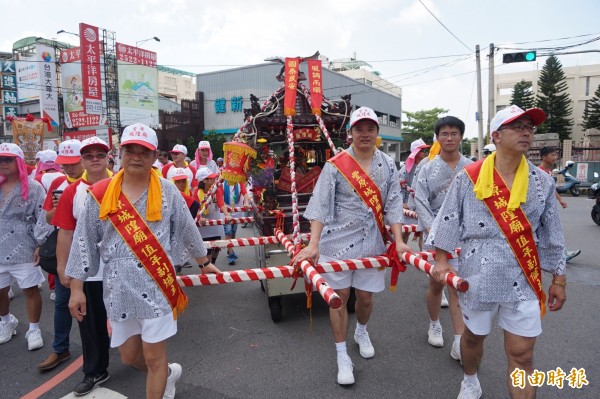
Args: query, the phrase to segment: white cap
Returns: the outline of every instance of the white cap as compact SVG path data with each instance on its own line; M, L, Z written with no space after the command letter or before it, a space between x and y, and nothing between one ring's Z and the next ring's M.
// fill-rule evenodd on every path
M121 139L121 145L136 144L143 146L153 151L156 151L158 145L158 141L156 133L153 129L146 125L139 123L127 126L124 130Z
M422 138L419 138L411 143L411 153L424 148L428 148L432 146L426 144Z
M24 154L21 148L17 145L13 143L1 143L0 146L0 156L11 157L20 157L20 158L24 159Z
M498 131L500 127L513 121L519 118L524 115L528 115L531 119L535 126L537 126L544 122L546 118L546 114L542 109L538 108L532 108L526 111L522 109L515 105L512 105L499 111L498 111L490 123L490 132Z
M46 163L51 164L55 163L56 160L58 155L55 151L51 150L47 149L49 150L44 150L37 153L36 156L40 163Z
M173 148L173 149L168 152L173 153L182 153L185 155L187 155L188 151L186 146L178 144L176 144Z
M172 180L177 180L188 179L189 177L186 173L185 169L182 168L170 167L167 173L167 179Z
M496 151L496 147L495 144L491 143L489 144L484 146L483 148L483 152L491 152L489 153Z
M204 141L200 141L198 145L198 149L201 149L206 148L211 149L211 146L209 141L208 141L202 140Z
M350 127L353 127L355 123L361 120L366 119L372 120L374 122L379 126L379 121L377 116L375 112L370 108L363 106L354 111L351 116L350 121Z
M205 167L201 167L196 173L195 177L198 182L200 182L207 178L214 178L218 177L218 174L213 172L209 169Z
M107 152L110 150L109 147L106 142L99 138L95 136L90 138L89 138L82 141L80 151L83 151L84 149L85 148L93 146L98 146L100 147Z
M59 145L58 157L57 157L55 162L59 164L77 164L80 160L80 156L81 142L75 139L71 139L61 142Z

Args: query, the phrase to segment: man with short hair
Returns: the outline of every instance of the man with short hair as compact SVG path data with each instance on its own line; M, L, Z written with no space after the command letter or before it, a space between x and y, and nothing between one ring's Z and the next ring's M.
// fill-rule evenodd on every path
M394 162L389 156L376 148L376 143L379 132L379 121L376 113L368 107L361 107L353 112L350 119L350 134L353 144L348 150L339 152L325 164L303 217L311 221L311 236L309 244L293 259L296 264L304 260L323 262L376 256L386 253L393 257L412 251L402 240L402 199L399 183L399 176ZM386 274L377 269L360 270L326 273L322 276L343 301L341 308L329 310L331 328L335 343L338 369L337 382L341 385L349 385L354 383L353 365L346 346L349 319L347 305L351 287L355 287L356 299L356 328L353 340L358 344L360 355L364 358L371 358L376 354L366 328L373 310L373 293L384 291ZM385 223L390 225L393 239L386 230ZM389 242L387 252L385 242Z
M184 169L188 178L188 184L193 188L195 180L195 175L197 171L195 167L190 165L186 160L188 150L184 145L176 144L170 152L173 161L162 168L162 174L164 178L168 179L168 173L171 168L180 168Z
M62 306L69 316L67 335L71 327L71 318L69 312L68 304L70 293L70 278L64 274L77 220L83 209L83 203L87 195L87 188L99 181L110 177L113 173L107 170L109 146L103 141L95 136L82 141L80 149L82 165L85 171L81 178L66 188L61 196L51 223L59 229L57 240L56 254L57 258L57 270L60 284L68 293L65 301L55 301L55 307ZM109 376L107 369L109 361L109 339L106 323L107 317L103 301L102 274L102 266L99 272L85 281L83 287L87 300L87 311L86 316L79 324L80 335L82 344L84 380L75 387L74 392L77 396L87 394L100 384L108 380ZM53 351L46 360L38 365L39 370L44 371L52 369L70 358L69 350L59 353ZM59 312L55 310L55 315Z
M23 150L14 143L1 143L0 148L0 221L0 250L2 254L0 258L0 345L8 342L17 332L18 319L10 313L10 300L8 294L11 282L15 280L26 296L26 306L29 322L29 328L25 336L28 342L28 350L35 350L43 347L43 340L39 325L42 308L42 300L38 286L45 280L39 266L39 244L34 233L34 228L41 215L41 210L45 192L41 184L36 181L29 181Z
M169 152L164 150L158 150L158 160L163 167L171 163L171 162L169 159Z
M552 176L552 169L556 164L559 158L559 149L555 147L549 146L545 146L540 149L540 155L542 162L538 167L545 172ZM569 250L565 248L566 263L577 256L581 253L581 249L575 250ZM560 195L556 190L556 198L559 203L563 208L567 208L568 204Z
M477 373L482 357L485 338L491 332L493 319L504 331L504 347L508 361L507 383L511 398L534 398L536 393L528 378L533 371L533 350L536 338L542 332L541 321L547 306L551 312L561 309L566 299L565 292L566 283L563 233L558 214L554 183L551 177L526 160L525 155L531 146L536 129L545 119L545 114L541 109L535 108L525 111L514 105L498 112L490 124L491 135L497 150L486 158L465 167L454 180L430 232L428 243L436 248L436 264L432 276L442 285L447 272L456 273L470 284L468 291L459 295L465 326L461 341L461 350L464 375L458 399L481 398L482 392ZM461 247L461 262L458 274L447 261L447 254L457 247ZM546 299L541 280L541 270L554 274ZM521 373L526 386L522 388L511 384L510 374Z
M136 123L125 128L121 138L121 155L123 168L111 179L102 180L90 188L76 226L65 274L71 278L71 298L69 304L71 315L81 322L87 312L86 296L83 290L83 282L98 272L102 253L105 308L112 327L111 346L119 348L123 363L147 372L145 396L149 399L174 398L175 385L182 373L181 365L167 362L167 339L177 333L177 316L187 307L187 299L177 282L173 265L184 264L188 259L195 258L204 273L219 272L206 256L206 250L189 210L175 185L162 178L157 170L151 167L157 158L156 148L158 143L156 132L146 125Z
M454 177L467 165L471 163L470 159L462 155L459 150L465 129L464 122L453 116L446 116L439 119L435 126L435 136L441 148L439 155L422 167L416 180L415 191L416 210L426 238L441 207ZM429 277L426 301L430 321L428 331L428 344L437 347L443 347L444 343L442 326L439 319L444 285ZM448 287L449 299L449 307L454 335L450 356L456 360L460 360L460 338L464 328L456 291L453 287ZM457 260L452 260L453 265L457 265Z

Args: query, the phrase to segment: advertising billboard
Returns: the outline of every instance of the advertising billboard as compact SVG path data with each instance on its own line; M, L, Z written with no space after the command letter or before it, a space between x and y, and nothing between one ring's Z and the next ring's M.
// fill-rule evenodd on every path
M83 75L82 71L81 52L80 48L70 48L72 49L63 50L60 55L61 67L61 82L63 90L63 103L65 124L67 128L74 128L86 126L94 126L106 124L106 115L87 114L84 109Z
M41 91L40 90L40 79L38 63L36 61L36 56L29 57L23 57L23 60L15 61L16 69L16 74L18 98L18 103L20 103L39 100Z
M36 44L36 62L39 66L40 86L39 90L41 90L40 97L40 107L42 118L48 118L52 126L57 127L59 123L58 90L57 85L56 60L56 52L54 48L40 44Z
M157 53L120 43L117 43L118 78L120 117L122 127L138 122L151 126L155 126L159 124L158 111L158 72L156 68Z
M102 115L102 85L100 61L101 38L99 36L99 31L97 27L81 23L79 25L79 31L81 55L81 59L84 61L82 65L82 83L85 114Z

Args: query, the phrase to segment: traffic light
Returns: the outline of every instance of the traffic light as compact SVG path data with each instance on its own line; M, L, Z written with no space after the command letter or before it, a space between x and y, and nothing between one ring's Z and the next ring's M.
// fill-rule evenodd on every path
M516 62L528 62L536 60L536 51L526 51L522 52L512 53L507 53L503 55L503 63L506 64Z

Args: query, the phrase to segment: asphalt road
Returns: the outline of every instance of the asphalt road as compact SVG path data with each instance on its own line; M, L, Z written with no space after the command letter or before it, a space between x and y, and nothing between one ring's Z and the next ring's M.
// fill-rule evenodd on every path
M397 292L386 291L377 295L369 330L376 352L374 359L361 359L350 335L348 340L349 352L355 366L356 384L350 387L337 386L335 351L329 328L327 308L314 292L312 311L307 311L304 294L286 295L283 299L283 320L277 324L271 321L267 298L257 282L206 287L186 288L191 304L179 321L179 333L169 343L170 360L183 364L183 375L177 387L177 398L299 398L309 397L332 398L456 398L463 374L460 365L449 356L452 335L448 311L441 310L446 346L440 350L427 344L428 319L424 302L427 280L422 272L410 269L401 275ZM543 322L544 332L536 344L535 367L545 372L561 367L568 375L572 368L584 369L589 383L581 389L571 388L566 380L563 390L546 384L538 390L538 398L600 398L600 368L598 342L599 318L595 316L600 290L600 228L590 219L591 199L567 198L570 207L560 212L569 249L582 248L582 254L571 262L568 269L568 300L562 311L548 314ZM47 373L39 373L36 367L51 351L53 306L46 286L43 290L44 308L41 324L45 347L35 352L27 351L25 338L26 320L23 294L18 290L10 309L20 321L17 335L8 343L0 346L1 398L21 398L46 382L57 381L57 385L39 397L46 398L62 398L84 377L80 369L63 379L68 362ZM485 398L508 398L505 379L506 366L501 330L496 328L486 341L484 358L479 374ZM88 398L144 398L144 375L121 364L117 350L112 350L110 370L111 376L104 389L94 391ZM239 249L240 260L236 266L228 267L222 254L217 265L225 270L255 267L254 249ZM71 338L72 363L81 353L79 333L74 322ZM251 229L238 229L238 236L250 235ZM356 320L351 316L351 334ZM546 276L544 281L547 288L550 279ZM197 271L184 268L189 273Z

